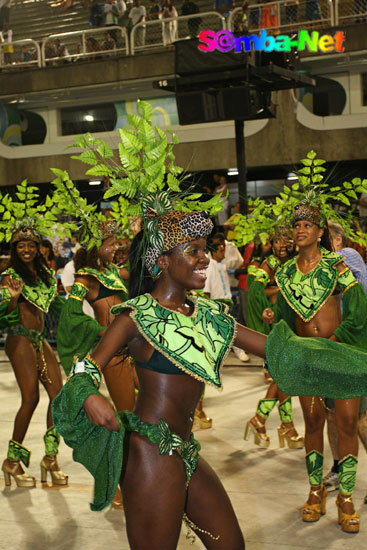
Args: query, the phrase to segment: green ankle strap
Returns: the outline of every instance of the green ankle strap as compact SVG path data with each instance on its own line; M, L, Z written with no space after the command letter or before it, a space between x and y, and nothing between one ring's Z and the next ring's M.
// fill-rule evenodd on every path
M280 418L282 423L289 423L293 421L292 401L291 397L289 397L281 403L278 406Z
M350 454L339 461L338 466L339 490L341 494L348 494L352 493L355 486L356 480L356 475L358 463L358 458Z
M270 414L277 402L277 399L260 399L258 403L258 405L256 413L263 418L266 419L268 418Z
M7 459L14 461L21 461L28 468L30 461L31 451L27 449L19 443L11 439L9 442Z
M315 450L314 450L306 455L306 463L309 479L310 485L318 486L322 484L323 472L323 466L324 458L322 454Z
M45 447L45 454L50 455L54 455L58 453L58 449L60 440L60 436L55 427L56 426L51 426L46 432L43 439L44 439Z

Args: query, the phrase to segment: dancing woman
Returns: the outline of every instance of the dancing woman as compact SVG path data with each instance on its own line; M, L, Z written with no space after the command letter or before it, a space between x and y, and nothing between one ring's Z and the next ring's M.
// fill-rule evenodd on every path
M363 289L343 262L342 257L331 250L326 220L322 218L320 211L317 207L307 204L299 204L294 208L293 223L293 235L295 244L299 250L298 255L281 266L276 275L276 281L280 289L274 311L267 309L264 313L264 320L271 322L283 318L298 336L325 338L335 342L344 342L360 348L366 349L366 323L367 299ZM352 501L352 494L356 478L358 446L357 426L358 422L359 397L350 399L335 399L335 411L338 434L339 470L339 494L337 500L339 522L345 532L358 532L361 523ZM303 507L302 514L303 520L307 522L318 521L325 510L327 491L322 483L323 461L323 432L325 420L324 400L309 396L300 396L306 428L305 439L307 469L311 488L308 499ZM340 298L343 294L343 313L340 307Z
M18 487L35 487L36 481L34 477L24 472L21 462L28 468L31 452L22 445L33 414L39 400L39 381L44 386L50 400L47 412L47 430L44 437L45 447L45 455L41 462L41 481L45 482L49 472L53 485L66 485L69 477L59 469L57 456L60 437L53 424L50 405L62 386L61 372L55 356L45 337L44 314L49 311L58 317L64 301L61 297L57 296L56 283L52 270L48 268L40 251L40 237L31 228L23 227L14 233L11 240L11 255L8 269L2 273L2 300L0 304L0 326L8 330L5 350L10 360L21 394L21 404L15 419L12 438L9 442L8 454L2 466L6 485L10 485L12 476Z
M278 290L274 277L277 268L290 258L289 249L291 242L289 234L283 228L279 228L271 241L273 253L263 260L261 267L254 272L254 279L249 288L248 313L248 327L265 334L269 334L269 325L265 323L262 317L262 312L271 304L275 303ZM244 439L248 439L250 430L254 436L254 443L261 447L269 447L270 439L266 431L265 423L279 399L279 412L281 424L278 430L279 445L284 448L284 442L292 449L304 448L304 440L302 436L298 435L293 422L292 399L280 390L275 382L270 379L271 383L265 397L259 400L256 413L246 424ZM268 371L264 363L264 373Z
M75 411L85 410L91 423L112 430L126 430L121 482L129 544L135 550L146 548L148 533L150 549L176 549L183 517L196 532L207 548L238 550L245 548L242 533L228 496L216 475L199 453L200 446L191 433L195 408L201 396L205 382L221 388L221 367L233 343L263 357L265 336L238 325L226 312L227 306L202 298L187 297L186 290L204 288L206 270L209 260L205 253L206 243L205 238L212 230L212 223L205 213L184 213L171 210L157 219L157 229L165 237L161 250L149 246L144 253L142 247L147 237L143 229L133 241L130 259L131 271L130 300L111 309L116 317L106 331L95 351L83 361L77 361L65 391L59 394L54 410L55 417L67 441L73 439L81 461L83 443L79 443L70 424L70 395L77 399ZM111 405L94 389L88 397L83 385L100 380L100 373L118 350L126 344L135 360L140 389L134 413L125 412L117 417Z
M127 299L127 295L125 281L129 278L129 274L125 267L119 268L112 263L118 246L116 235L118 228L116 221L112 220L103 222L97 222L101 236L101 245L92 247L88 250L82 247L77 252L74 260L75 266L75 281L70 291L67 303L60 318L57 344L61 362L67 374L69 375L74 355L77 351L82 354L86 354L89 350L96 346L104 332L114 319L110 312L111 308ZM132 410L135 402L135 373L133 365L126 353L120 351L109 362L103 371L107 387L117 411ZM82 304L85 298L94 310L95 319L84 314Z

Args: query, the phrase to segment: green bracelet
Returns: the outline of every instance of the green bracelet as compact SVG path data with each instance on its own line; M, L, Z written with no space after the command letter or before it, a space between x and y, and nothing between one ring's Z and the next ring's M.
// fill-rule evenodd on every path
M68 380L73 376L78 374L85 373L89 374L92 377L93 381L97 388L99 388L101 381L102 377L102 373L101 368L95 360L88 354L83 360L79 360L77 356L74 359L70 375L68 378Z

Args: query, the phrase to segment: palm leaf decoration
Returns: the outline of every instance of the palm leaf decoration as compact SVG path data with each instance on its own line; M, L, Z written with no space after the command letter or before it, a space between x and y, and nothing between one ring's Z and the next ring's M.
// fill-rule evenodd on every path
M51 198L47 196L45 202L41 202L38 187L28 184L27 180L23 180L16 188L15 197L9 194L3 195L0 192L0 213L2 216L0 220L0 239L9 242L16 231L23 229L30 229L41 239L47 237L53 237L57 217L50 211L49 207L52 202ZM62 228L59 227L55 229L61 236Z

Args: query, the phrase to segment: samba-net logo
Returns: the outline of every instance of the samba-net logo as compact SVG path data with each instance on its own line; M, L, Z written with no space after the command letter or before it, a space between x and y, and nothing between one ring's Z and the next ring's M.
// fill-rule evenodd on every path
M297 35L292 36L284 35L273 36L268 34L266 30L262 30L260 35L235 36L232 32L225 30L217 32L210 30L202 30L199 35L199 43L198 48L203 52L211 52L215 50L223 52L229 52L233 51L236 53L255 51L275 52L290 52L292 48L302 51L307 50L314 53L319 52L325 53L336 52L344 52L344 47L345 35L343 31L337 31L333 36L326 34L322 35L317 31L310 32L306 30L300 30Z

